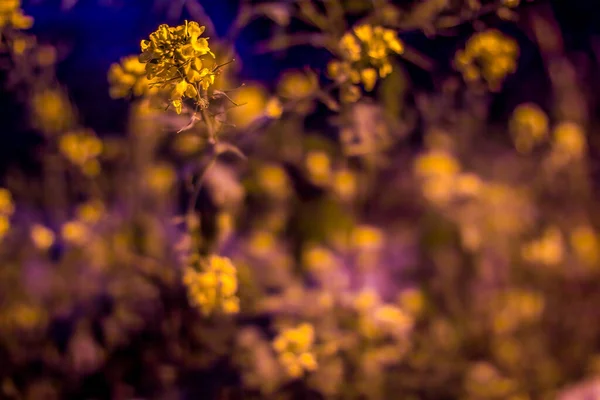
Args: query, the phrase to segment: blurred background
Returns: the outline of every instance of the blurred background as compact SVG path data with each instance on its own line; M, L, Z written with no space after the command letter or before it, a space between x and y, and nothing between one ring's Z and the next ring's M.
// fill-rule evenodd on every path
M0 399L229 399L588 400L600 392L600 214L597 207L600 185L600 2L593 0L222 0L0 0L0 305ZM191 46L193 56L169 59L155 46ZM198 36L189 20L206 27Z

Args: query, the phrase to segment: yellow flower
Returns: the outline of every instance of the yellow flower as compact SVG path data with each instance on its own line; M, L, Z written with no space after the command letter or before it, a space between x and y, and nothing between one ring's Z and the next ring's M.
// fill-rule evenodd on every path
M357 191L357 183L356 176L349 169L343 169L335 172L332 185L334 191L341 199L348 200L354 197Z
M579 225L571 232L570 239L570 244L579 260L585 264L590 265L597 264L600 259L600 242L596 232L590 225Z
M542 109L535 104L531 103L520 104L514 111L510 124L510 128L516 148L520 153L529 153L535 145L539 143L547 137L549 123L548 118Z
M46 250L51 247L54 242L55 238L54 232L48 228L44 226L39 224L35 224L32 228L30 234L32 240L34 244L38 249L42 250Z
M74 112L71 104L66 94L61 89L47 89L34 92L31 98L30 109L31 117L35 127L45 133L54 134L64 131L70 127L74 119Z
M336 263L335 257L331 251L322 246L312 245L307 248L303 251L302 258L303 262L307 268L311 271L316 272L324 272L329 271L335 267Z
M78 131L70 132L61 137L59 143L59 148L62 154L71 162L81 168L82 172L88 176L94 176L98 174L100 167L97 158L102 153L103 145L100 139L96 137L93 131L89 130L82 130Z
M101 201L97 200L91 200L77 207L76 211L76 215L79 221L84 222L88 224L95 224L100 220L104 213L104 206Z
M108 79L110 86L110 96L113 98L120 98L125 97L131 93L135 96L140 96L156 92L156 88L150 85L152 82L147 78L145 65L139 61L137 56L133 55L122 58L120 62L111 65L108 74Z
M8 232L10 228L10 222L8 217L4 215L0 215L0 240L5 237Z
M564 245L562 236L560 230L556 227L549 227L544 232L541 238L523 246L521 254L524 259L529 262L550 266L554 266L562 262L564 255Z
M0 215L11 216L14 212L14 205L11 193L5 188L0 188Z
M278 90L282 97L293 99L299 99L308 97L316 91L318 87L318 83L316 75L313 73L308 73L294 70L284 72L282 75L278 85Z
M465 80L470 81L478 80L480 76L487 82L488 86L491 90L498 90L506 76L516 70L516 60L518 56L518 47L516 41L504 35L499 31L494 29L490 29L485 31L477 33L470 38L467 43L464 51L458 51L455 56L455 66L462 73Z
M327 182L329 178L331 171L331 165L329 157L326 152L318 151L310 151L306 156L305 162L306 168L311 179L317 183L323 184Z
M206 91L215 81L215 70L210 70L204 66L205 56L210 55L214 60L214 55L210 49L208 39L200 37L206 28L197 23L185 21L183 25L172 27L165 24L160 25L157 30L150 35L148 40L141 40L140 47L142 52L138 59L140 63L146 64L145 69L147 79L171 92L171 104L177 113L181 113L183 106L183 102L185 98L195 99L198 106L206 107L205 97L201 97L198 91L199 86Z
M146 173L146 181L150 189L156 193L160 194L164 194L169 192L173 186L176 180L176 173L172 166L166 163L158 163L150 166Z
M554 137L553 150L558 154L569 160L578 159L584 155L587 146L586 141L585 134L582 128L579 124L572 122L561 122L554 130Z
M363 249L376 249L380 248L383 244L384 240L384 236L382 231L378 228L373 226L365 225L360 225L353 229L352 236L352 243L356 248Z
M304 372L308 372L316 370L318 366L316 358L313 349L315 339L314 328L311 324L304 323L294 327L284 329L273 341L273 347L278 354L278 360L290 378L296 378L301 377Z
M435 150L423 154L416 159L415 166L415 172L418 177L428 178L431 177L443 177L456 175L460 170L460 165L456 159L449 153L442 151Z
M265 106L265 114L269 117L273 119L277 119L280 118L283 112L283 108L281 103L279 99L275 97L272 97L272 98L268 100Z
M89 239L90 233L88 227L79 221L69 221L62 226L61 231L61 237L68 243L76 245L81 245L85 243Z
M289 190L289 184L288 177L284 169L278 165L265 165L258 170L257 178L259 186L268 194L277 197L282 197L288 194Z
M238 313L239 309L239 300L236 295L238 287L237 272L230 259L223 257L213 255L208 258L205 266L199 271L190 265L184 269L183 282L187 289L189 299L192 305L197 306L204 315L208 315L218 310L228 314Z
M21 0L2 0L0 3L0 29L9 26L16 29L29 29L33 24L33 18L29 16L24 15L21 9Z
M371 91L374 87L378 78L383 78L391 73L392 67L388 56L392 53L400 54L404 52L404 45L397 36L395 31L378 26L363 24L355 27L352 32L345 33L340 40L339 45L340 55L343 61L334 60L328 64L328 75L333 79L341 83L346 83L341 88L341 94L342 101L349 103L356 101L358 97L356 93L357 89L349 83L356 84L362 82L366 91Z
M264 115L265 110L267 103L267 91L262 85L258 84L250 83L237 90L235 100L241 105L230 110L228 115L236 126L240 128L246 128L258 118Z

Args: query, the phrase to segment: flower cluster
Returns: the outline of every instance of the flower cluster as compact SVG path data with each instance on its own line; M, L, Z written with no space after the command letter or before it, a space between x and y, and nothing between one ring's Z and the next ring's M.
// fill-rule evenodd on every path
M127 96L131 93L135 96L141 96L155 92L156 88L151 86L151 82L146 75L146 65L139 61L138 56L132 55L121 59L119 63L112 64L108 73L108 79L110 86L109 93L112 98L122 98Z
M67 133L60 138L59 145L60 150L64 157L74 164L78 166L85 175L90 176L96 176L100 171L100 165L97 157L102 153L103 146L102 141L96 136L94 132L88 129L84 129Z
M218 310L220 310L227 314L236 314L239 310L239 299L236 295L238 287L237 271L229 258L212 255L208 259L205 267L203 266L200 271L195 267L191 266L186 267L183 276L183 282L187 288L189 300L195 306L199 308L204 315L208 315ZM199 263L199 257L193 257L192 263Z
M355 27L352 32L345 33L339 43L339 49L342 60L331 61L328 66L328 72L331 78L338 82L348 84L343 86L342 99L348 102L356 101L360 93L356 84L362 83L366 91L372 91L378 78L384 78L392 72L392 66L389 58L389 54L403 54L404 46L395 31L378 26L364 24Z
M33 21L32 17L24 15L21 6L21 0L3 0L0 4L0 29L8 27L16 29L29 29L33 25Z
M209 47L208 38L200 38L206 28L197 23L185 21L183 25L172 27L164 24L159 26L157 30L150 35L149 40L142 40L141 45L142 54L138 57L140 62L146 64L145 68L147 77L153 83L170 91L170 100L177 113L181 113L184 98L194 99L197 106L204 109L207 105L206 98L201 96L200 89L205 91L214 83L215 75L215 69L208 69L205 64L205 58L208 54L214 59L214 55Z
M313 351L314 340L314 327L310 324L304 323L295 327L286 329L279 334L273 341L273 346L278 354L278 359L288 375L293 378L299 378L306 372L317 370L317 363L315 355Z
M517 59L519 50L515 40L502 34L499 30L491 29L477 33L470 38L467 43L465 49L457 52L455 58L455 66L462 74L465 80L470 82L484 79L491 90L498 90L507 75L516 71L517 63Z
M10 192L6 189L0 187L0 240L4 237L8 231L10 227L10 218L14 211L14 204L12 200L12 196Z
M514 140L516 149L521 153L526 154L530 152L534 146L540 143L547 138L548 133L549 121L547 116L541 108L535 104L531 103L520 104L514 111L510 123L510 130Z

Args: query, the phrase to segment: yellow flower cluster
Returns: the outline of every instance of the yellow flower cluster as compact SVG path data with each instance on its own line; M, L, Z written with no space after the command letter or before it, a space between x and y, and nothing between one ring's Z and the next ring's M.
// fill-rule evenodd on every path
M331 78L340 83L350 83L350 85L342 86L342 100L349 102L356 101L360 94L357 84L362 83L366 91L372 91L378 78L384 78L392 72L392 66L388 56L393 53L400 54L404 52L404 46L395 31L378 26L364 24L355 27L352 32L344 34L339 43L339 49L342 60L335 60L329 63L328 72Z
M510 129L517 151L524 154L529 153L535 146L543 141L547 137L549 124L548 118L544 111L538 105L531 103L520 104L514 111L510 123Z
M128 96L131 92L135 96L141 96L155 92L156 88L151 86L151 82L146 75L146 65L140 62L137 55L122 58L119 63L112 64L108 73L108 79L110 86L109 93L112 98L122 98Z
M149 40L142 40L141 45L142 53L139 57L139 61L146 64L147 79L171 92L170 100L177 113L181 113L184 98L196 99L196 105L202 108L208 106L205 97L200 96L199 89L207 90L214 82L215 76L214 70L204 67L204 57L208 55L214 57L208 43L208 38L200 38L206 28L197 23L185 21L183 25L172 27L165 24L159 26L157 30L150 35Z
M71 162L79 167L84 174L91 177L98 175L100 171L100 165L97 158L101 154L103 147L102 141L90 130L84 129L67 133L60 138L59 145L60 152Z
M39 224L32 225L30 232L30 237L32 241L36 248L43 251L47 250L51 247L55 240L55 236L53 231L43 225Z
M304 372L309 372L317 369L317 361L313 351L314 341L314 328L311 324L303 323L294 328L288 328L281 332L273 341L273 346L277 353L279 361L284 368L286 373L293 378L298 378L302 376Z
M570 233L570 245L578 259L584 264L590 266L597 264L600 259L600 240L596 231L590 225L579 225Z
M10 227L10 218L14 212L14 205L11 193L6 189L0 187L0 240L4 237L8 231Z
M17 29L29 29L33 24L33 18L29 16L24 15L21 6L21 0L2 0L0 3L0 29L7 27L11 27Z
M566 166L571 162L579 160L584 156L587 150L587 144L585 132L581 126L575 122L565 121L567 122L562 122L556 126L553 133L552 160L556 165Z
M544 298L540 293L523 289L513 288L497 297L493 308L494 312L493 317L493 328L496 333L500 334L513 332L522 325L534 322L538 320L543 312L545 303Z
M183 278L183 282L187 289L190 302L195 306L199 308L204 315L208 315L219 309L227 314L234 314L239 312L239 299L236 295L238 287L237 272L230 259L223 257L213 255L208 258L206 266L200 271L191 266L185 268Z
M499 30L492 29L477 33L469 39L464 50L456 52L455 61L456 67L462 74L466 81L477 81L482 78L487 82L488 86L491 90L498 90L507 75L511 73L515 72L517 66L516 62L519 50L516 42L511 38L503 35Z
M51 88L38 91L33 93L30 104L30 111L34 126L43 132L50 135L56 134L68 129L74 121L74 112L70 101L67 95L63 90Z
M548 266L554 266L562 262L564 255L564 242L560 230L556 227L551 227L546 229L541 238L534 241L523 246L521 253L525 261L532 263L536 263Z

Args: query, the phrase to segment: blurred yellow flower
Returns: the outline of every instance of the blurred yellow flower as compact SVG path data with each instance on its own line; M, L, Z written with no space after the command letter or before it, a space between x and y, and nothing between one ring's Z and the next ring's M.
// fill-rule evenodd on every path
M570 244L575 254L581 262L589 266L596 265L600 259L600 241L597 233L590 225L579 225L570 233Z
M316 371L318 365L313 349L315 338L314 327L310 324L304 323L294 327L288 328L282 331L273 341L273 347L278 355L278 359L288 376L292 378L299 378L306 372Z
M33 18L29 16L24 15L21 9L21 0L2 0L0 3L0 29L7 27L11 27L17 29L29 29L33 24Z
M35 224L32 228L30 234L31 239L34 244L38 249L42 250L46 250L50 248L54 242L55 238L54 232L48 228L44 226L39 224Z
M4 188L0 188L0 215L11 216L14 212L14 205L11 192Z
M305 161L305 165L310 178L317 184L324 184L328 182L331 172L331 164L329 156L325 152L321 151L310 151L306 156Z
M489 29L485 31L477 33L468 40L464 51L458 51L455 56L455 66L463 75L466 81L478 80L480 76L487 82L488 86L491 90L498 90L507 75L516 71L519 51L516 41L495 29Z
M259 168L257 175L258 185L268 194L275 197L285 197L289 192L289 182L288 177L285 171L281 166L274 164L268 164Z
M333 177L332 188L335 193L339 197L344 200L348 200L352 199L356 195L357 189L357 180L355 174L351 171L347 169L342 169L335 172Z
M233 124L242 129L247 127L258 118L264 115L267 103L268 94L266 90L262 85L255 83L250 83L236 90L235 101L240 105L229 110L228 114Z
M0 215L0 240L5 237L8 232L10 228L10 222L8 217L4 215Z
M584 130L580 125L574 122L562 122L555 127L553 137L553 155L558 163L565 166L568 162L580 159L583 157L587 149L587 144Z
M336 263L335 257L333 253L328 249L322 246L316 245L311 245L304 249L302 255L302 259L304 264L309 271L316 272L324 272L331 271L335 267Z
M84 222L88 224L95 224L100 220L103 215L105 210L103 203L99 200L92 200L78 206L76 210L76 215L79 221Z
M138 56L132 55L121 59L119 63L112 64L108 73L109 91L111 98L120 98L125 97L132 93L135 96L141 96L147 94L151 94L156 92L156 86L151 86L152 81L147 78L146 73L146 65L138 60Z
M318 81L315 74L296 70L291 70L283 73L278 84L278 91L282 97L290 99L300 99L308 97L316 91L318 87Z
M267 102L265 106L265 114L270 118L275 119L279 119L282 115L283 111L283 107L280 100L276 97L271 97Z
M93 131L86 129L67 133L60 138L59 144L59 148L62 154L71 162L81 168L81 171L88 176L96 176L100 171L100 167L97 158L101 153L103 149L102 141L97 137Z
M384 235L381 229L374 226L368 225L359 225L354 228L352 232L351 240L352 246L358 249L369 250L380 249L384 242Z
M47 134L55 134L66 130L70 128L74 119L74 112L70 101L65 93L59 89L47 89L34 92L31 97L30 108L31 117L36 128Z
M229 258L211 255L199 271L190 265L184 269L183 282L187 289L189 299L191 304L198 308L205 316L219 310L227 314L234 314L239 312L239 299L236 294L238 287L237 272Z
M547 136L549 123L548 118L544 111L537 105L533 103L520 104L514 111L510 123L510 129L516 148L520 153L527 154L532 150L534 146L542 142Z
M560 231L557 227L549 227L544 232L541 238L523 246L521 253L525 261L532 263L537 263L549 266L555 266L562 262L564 257L564 247L563 238Z
M147 169L145 182L146 182L150 190L159 194L165 194L169 192L175 183L177 178L176 172L170 164L166 163L158 163L152 165Z
M76 221L70 221L64 224L61 228L61 237L68 243L76 245L82 245L86 243L90 236L90 232L87 226L83 222L75 220Z

